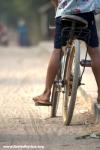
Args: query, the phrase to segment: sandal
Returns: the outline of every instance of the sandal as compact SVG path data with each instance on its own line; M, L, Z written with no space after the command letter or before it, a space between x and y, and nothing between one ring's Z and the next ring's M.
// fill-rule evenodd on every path
M35 103L36 106L51 106L52 104L53 103L49 102L49 99L45 100L46 101L41 100L41 96L36 96L38 97L34 97L33 99Z
M52 106L52 103L48 101L36 101L35 104L37 106Z

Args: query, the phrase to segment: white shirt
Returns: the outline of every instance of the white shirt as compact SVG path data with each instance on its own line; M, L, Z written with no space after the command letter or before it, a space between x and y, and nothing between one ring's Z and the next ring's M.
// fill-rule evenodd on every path
M58 4L57 10L56 13L56 17L57 17L68 14L75 14L89 12L95 10L95 2L94 1L96 0L57 0L59 1Z

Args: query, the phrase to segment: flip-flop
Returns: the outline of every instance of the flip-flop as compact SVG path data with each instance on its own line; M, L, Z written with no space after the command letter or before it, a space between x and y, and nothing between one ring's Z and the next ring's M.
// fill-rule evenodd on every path
M41 97L42 96L36 96L38 97L33 97L32 101L33 100L35 102L44 103L41 99L40 101ZM46 102L50 103L48 98L46 101Z
M52 103L48 101L47 102L41 101L36 101L35 104L37 106L52 106Z

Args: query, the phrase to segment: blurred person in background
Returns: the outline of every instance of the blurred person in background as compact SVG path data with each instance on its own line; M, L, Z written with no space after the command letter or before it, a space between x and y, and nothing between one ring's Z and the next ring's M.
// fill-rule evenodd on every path
M0 23L0 45L7 46L9 42L8 35L8 30L6 26L7 25L5 25L2 23Z
M29 30L27 25L23 19L21 19L20 21L19 19L18 26L18 42L20 46L29 46Z

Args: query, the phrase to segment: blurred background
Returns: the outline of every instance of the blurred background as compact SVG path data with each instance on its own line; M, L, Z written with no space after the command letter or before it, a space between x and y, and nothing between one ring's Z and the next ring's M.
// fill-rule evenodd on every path
M48 27L50 26L48 25L53 25L54 23L54 19L55 11L53 7L50 2L50 0L49 1L45 0L39 1L41 0L0 0L0 43L3 45L9 45L10 43L14 43L23 46L29 46L38 44L42 39L42 41L47 40L52 40L54 35L53 31L50 31ZM99 32L100 34L100 26L99 28L100 20L100 16L98 16L96 17L97 21L97 24Z
M41 41L42 40L52 40L53 38L53 32L48 29L50 28L48 28L50 24L54 24L54 17L55 11L53 7L50 2L50 0L49 1L45 0L40 1L40 0L0 0L0 43L3 45L8 45L11 43L17 44L23 46L28 46L35 45Z

